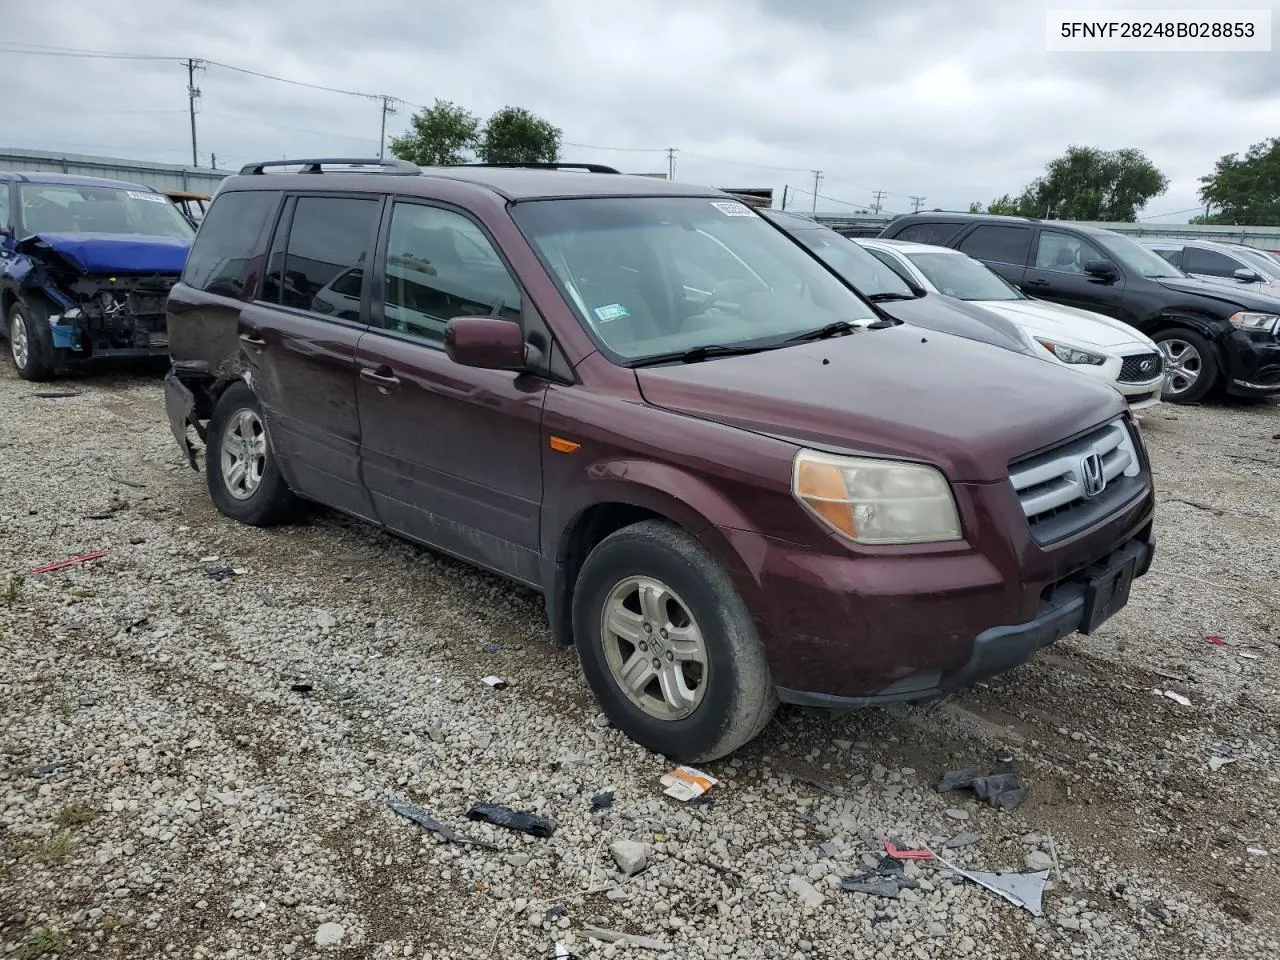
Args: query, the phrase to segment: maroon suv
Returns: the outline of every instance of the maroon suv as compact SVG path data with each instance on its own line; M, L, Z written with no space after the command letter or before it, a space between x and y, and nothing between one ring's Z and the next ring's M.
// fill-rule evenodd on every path
M1089 633L1121 607L1152 559L1153 488L1142 440L1117 393L1082 376L996 347L902 325L880 314L780 230L726 193L609 172L473 166L421 170L404 162L297 161L249 165L217 192L169 304L168 415L194 467L189 427L204 441L208 491L222 513L251 525L295 518L303 501L319 502L543 591L554 638L576 645L590 685L612 721L636 741L679 760L714 759L763 729L779 700L838 709L934 696L1011 668L1073 630Z

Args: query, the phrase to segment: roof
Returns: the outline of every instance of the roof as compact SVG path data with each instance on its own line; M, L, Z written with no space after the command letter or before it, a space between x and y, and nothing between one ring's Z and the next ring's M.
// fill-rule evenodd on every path
M890 224L900 224L904 221L937 222L953 221L983 223L997 225L1007 225L1030 226L1038 224L1047 229L1073 230L1081 233L1112 236L1117 235L1117 231L1078 222L1029 217L946 211L921 211L917 213L905 214L894 218Z
M472 166L423 167L420 176L390 173L336 171L323 173L284 173L236 175L227 181L226 188L236 189L248 186L277 189L286 181L295 184L299 178L313 190L317 185L317 177L330 177L334 189L350 190L362 184L376 190L414 193L414 184L426 179L444 179L468 183L491 190L511 201L539 199L586 197L651 196L729 197L725 192L716 189L634 175L597 173L529 168Z
M63 184L79 186L94 186L136 190L148 192L159 192L150 187L139 183L102 178L45 172L4 171L0 173L0 178L15 179L19 181L40 184Z

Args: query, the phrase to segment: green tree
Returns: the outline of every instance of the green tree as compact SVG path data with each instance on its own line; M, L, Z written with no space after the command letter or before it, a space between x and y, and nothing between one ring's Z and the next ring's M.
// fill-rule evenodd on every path
M411 118L409 130L401 136L391 138L390 151L397 157L425 166L447 165L467 162L470 153L476 149L478 141L479 119L464 108L447 101L436 99L432 107L421 110Z
M558 161L562 133L560 129L523 108L507 106L493 114L486 123L479 139L478 152L481 159L486 163L553 162Z
M1223 155L1217 162L1213 174L1199 178L1202 185L1199 194L1201 201L1217 208L1211 215L1193 218L1192 223L1237 224L1268 226L1280 225L1280 139L1273 138L1252 145L1243 158L1236 154Z
M1168 179L1141 151L1133 148L1105 151L1096 148L1071 145L1064 154L1047 165L1045 174L1027 186L1015 203L1020 214L1059 219L1094 221L1134 221L1138 211L1151 199L1163 193L1168 188Z
M1005 194L991 202L986 211L991 214L1004 215L1025 215L1018 202L1013 199L1009 194Z

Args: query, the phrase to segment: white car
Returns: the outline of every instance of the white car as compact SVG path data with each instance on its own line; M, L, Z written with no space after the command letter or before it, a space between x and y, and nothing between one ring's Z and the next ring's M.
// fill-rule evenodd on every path
M1154 341L1125 323L1097 313L1027 297L984 264L959 251L943 247L903 241L858 238L854 240L909 282L925 289L975 304L1007 318L1045 349L1046 357L1109 384L1126 398L1132 410L1142 410L1160 403L1164 374L1163 356Z

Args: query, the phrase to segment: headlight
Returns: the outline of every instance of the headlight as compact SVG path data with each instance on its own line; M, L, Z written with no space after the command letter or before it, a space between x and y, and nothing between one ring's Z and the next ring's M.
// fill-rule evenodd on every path
M1233 325L1243 330L1251 331L1276 333L1280 323L1280 315L1256 312L1242 311L1232 315L1229 320Z
M1037 342L1064 363L1076 365L1103 365L1106 359L1105 357L1081 348L1068 344L1037 337Z
M959 517L948 481L940 471L930 466L885 460L836 456L803 449L795 458L793 470L793 496L822 522L860 544L906 544L955 540L961 537Z

